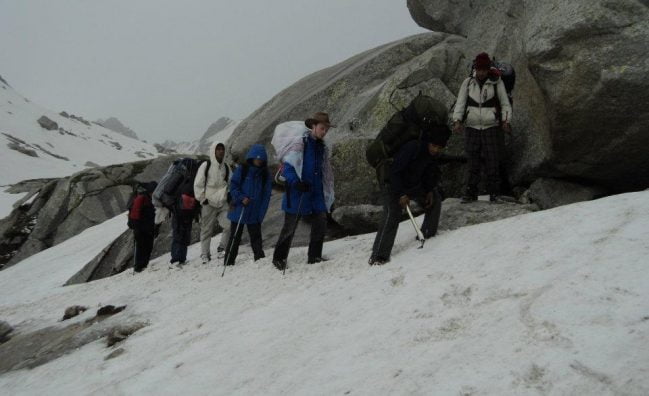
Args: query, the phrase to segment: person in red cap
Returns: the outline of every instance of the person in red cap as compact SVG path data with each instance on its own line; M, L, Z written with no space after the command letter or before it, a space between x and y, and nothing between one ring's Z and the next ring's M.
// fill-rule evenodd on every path
M462 198L463 203L473 202L477 200L483 158L487 179L487 190L490 196L490 201L494 202L498 199L500 183L499 164L500 146L499 142L501 133L511 131L510 121L512 117L512 110L504 84L498 75L489 73L493 63L488 54L483 52L477 55L474 61L474 71L471 77L465 79L460 88L453 115L453 131L458 132L465 129L465 150L468 160L468 174L466 191Z

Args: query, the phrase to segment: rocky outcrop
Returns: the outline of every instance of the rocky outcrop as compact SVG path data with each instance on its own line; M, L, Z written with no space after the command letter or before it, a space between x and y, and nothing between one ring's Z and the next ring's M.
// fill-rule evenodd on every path
M70 177L37 183L23 183L25 187L33 186L32 194L39 194L28 204L19 206L6 218L0 221L0 266L14 264L42 250L62 242L88 228L101 223L125 211L134 183L160 179L174 159L173 157L161 157L156 159L85 170Z
M454 100L453 92L460 78L459 66L464 64L464 56L460 49L464 47L464 39L459 36L437 33L428 33L411 37L364 52L336 65L309 75L281 92L247 118L237 127L228 143L228 150L235 158L243 155L252 143L263 142L274 158L270 142L275 127L278 123L290 120L303 120L316 111L327 111L338 128L331 129L326 139L331 146L336 184L336 206L342 206L378 203L377 187L374 170L367 165L364 156L364 150L368 142L375 137L391 116L399 109L403 108L421 91L428 93L432 91L441 102L450 107ZM451 152L460 153L462 149L461 137L451 148ZM459 183L451 183L449 190L459 193ZM459 179L459 173L457 177L449 175L447 181Z
M58 130L58 124L54 121L43 115L37 121L41 127L47 130Z
M14 328L5 321L0 320L0 343L4 343L4 342L8 341L10 335L14 330Z
M131 129L123 124L118 118L114 117L110 117L102 121L100 118L96 123L104 127L120 134L137 140L139 139L136 133Z
M542 209L548 209L573 203L591 200L605 195L605 191L600 188L594 187L590 187L567 181L545 178L541 178L532 183L526 195L529 200L537 205Z
M512 177L516 183L529 183L539 177L568 178L606 187L613 191L625 191L645 188L649 183L649 157L645 154L649 142L649 81L645 77L649 71L649 65L646 61L646 48L649 41L649 11L646 1L626 0L615 1L599 0L556 1L506 0L492 1L408 0L407 4L413 18L418 24L431 30L459 35L466 38L460 47L467 60L484 50L502 60L510 60L517 71L517 81L514 93L514 127Z

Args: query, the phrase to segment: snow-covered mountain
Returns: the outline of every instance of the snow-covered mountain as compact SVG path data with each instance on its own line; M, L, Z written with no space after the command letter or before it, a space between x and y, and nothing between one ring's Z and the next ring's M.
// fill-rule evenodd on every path
M226 117L221 117L209 127L200 139L190 142L176 142L168 140L162 143L161 145L166 148L182 154L206 154L211 144L216 141L225 143L230 137L237 126L239 125L240 121L236 121Z
M118 118L114 117L110 117L104 120L99 119L95 122L102 126L116 132L133 139L139 140L137 134L131 129L123 124Z
M31 102L13 89L7 82L3 79L0 83L0 170L0 188L27 179L43 178L67 176L88 167L121 163L151 158L159 155L154 146L122 135L92 122L66 112L56 113ZM20 197L0 191L0 217L6 215L11 207L11 203L17 201Z
M464 228L437 235L420 250L410 222L401 223L391 263L375 268L366 264L375 234L350 237L325 244L324 251L330 261L306 266L306 248L292 249L286 275L274 269L268 257L254 263L249 247L243 247L235 267L228 267L223 278L219 264L200 265L198 244L189 248L189 263L182 270L168 268L168 255L152 261L150 268L134 277L130 272L82 285L61 286L125 229L125 216L119 216L0 272L0 318L15 327L13 339L0 345L0 389L11 395L52 394L167 394L220 395L243 394L292 394L537 395L649 395L649 311L649 271L649 190L605 198ZM93 318L99 305L127 305L124 311L101 321ZM59 322L65 308L79 303L90 309L71 321ZM103 335L125 340L109 348Z

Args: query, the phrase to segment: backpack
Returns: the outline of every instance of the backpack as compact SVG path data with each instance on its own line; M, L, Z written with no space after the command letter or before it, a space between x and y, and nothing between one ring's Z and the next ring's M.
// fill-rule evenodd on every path
M198 161L190 158L183 158L174 161L160 181L153 194L153 202L154 206L172 209L178 198L180 189L184 182L188 180L193 180L196 174L198 167Z
M406 108L395 113L381 130L378 135L369 145L366 150L366 161L375 169L379 167L391 159L404 144L410 141L415 140L422 141L425 134L431 133L432 129L439 124L445 125L446 111L445 106L429 96L424 95L420 92Z
M210 160L206 160L207 165L206 166L204 170L204 187L203 185L204 190L206 189L208 174L209 170L211 166L211 162ZM224 180L227 184L229 182L230 168L225 162L224 162L226 172L225 173Z
M135 224L132 220L132 211L134 202L137 196L139 195L151 193L150 188L151 183L137 183L132 186L132 192L127 202L127 211L128 209L127 224L128 228L133 229L135 228ZM153 205L150 202L149 205Z

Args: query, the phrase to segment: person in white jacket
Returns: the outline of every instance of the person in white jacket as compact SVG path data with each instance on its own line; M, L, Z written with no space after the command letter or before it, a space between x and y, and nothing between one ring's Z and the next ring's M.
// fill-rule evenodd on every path
M217 222L223 229L220 242L217 249L219 255L224 254L225 245L229 239L230 224L227 218L228 206L227 200L229 179L231 175L231 168L224 162L225 152L225 147L223 143L215 142L211 145L209 155L211 160L201 164L194 180L194 191L196 199L201 203L202 207L200 224L201 228L200 236L201 242L201 258L204 265L211 260L210 244Z
M468 172L466 192L462 198L463 203L477 201L478 185L480 181L482 161L483 159L487 178L487 189L492 203L498 199L500 182L499 165L499 137L504 132L511 132L510 121L512 117L512 110L503 81L497 76L491 75L490 71L492 62L488 54L483 52L477 55L474 61L475 72L472 76L464 80L459 91L453 115L453 132L460 132L464 127L465 133L465 149L468 161Z

